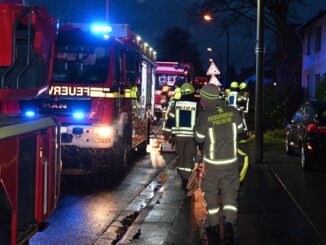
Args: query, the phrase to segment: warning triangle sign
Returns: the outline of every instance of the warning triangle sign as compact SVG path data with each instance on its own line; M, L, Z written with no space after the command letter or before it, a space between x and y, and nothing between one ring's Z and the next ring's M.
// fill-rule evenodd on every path
M210 84L215 84L217 86L221 86L221 84L217 77L214 75L212 75L211 79L209 81Z
M212 61L208 69L206 74L209 75L219 75L220 73L219 69L217 67L213 61Z

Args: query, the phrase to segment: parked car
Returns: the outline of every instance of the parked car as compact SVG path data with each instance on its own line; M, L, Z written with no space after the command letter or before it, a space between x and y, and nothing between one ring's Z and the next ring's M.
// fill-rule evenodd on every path
M300 154L301 160L301 164L302 168L306 169L310 169L314 166L317 161L320 161L325 158L326 154L326 101L309 101L302 104L299 108L294 114L291 121L286 125L285 132L285 149L288 154L297 153L295 154Z

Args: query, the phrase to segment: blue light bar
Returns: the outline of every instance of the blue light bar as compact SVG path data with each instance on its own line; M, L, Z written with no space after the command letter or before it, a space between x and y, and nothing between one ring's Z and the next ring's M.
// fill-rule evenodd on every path
M35 111L31 110L26 110L28 111L25 111L24 115L27 117L34 117L36 115Z
M77 120L81 120L85 118L85 113L84 113L80 111L75 111L73 114L73 118Z
M111 26L103 25L93 25L91 29L93 31L91 32L98 33L108 33L112 31L112 27Z

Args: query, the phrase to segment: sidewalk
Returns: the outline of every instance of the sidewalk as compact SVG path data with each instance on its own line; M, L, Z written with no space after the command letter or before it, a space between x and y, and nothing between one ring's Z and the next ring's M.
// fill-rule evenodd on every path
M237 235L237 244L246 245L291 244L322 244L318 239L312 228L280 184L270 171L267 164L254 164L253 157L253 147L242 145L241 149L248 153L250 157L250 164L246 178L241 185L239 196ZM204 219L205 213L202 200L198 200L201 196L197 194L196 199L187 197L183 188L179 177L173 169L168 169L169 178L166 184L165 192L146 218L141 227L139 239L134 239L130 244L140 244L144 245L159 244L206 244L201 239L201 226ZM265 159L267 163L269 159Z

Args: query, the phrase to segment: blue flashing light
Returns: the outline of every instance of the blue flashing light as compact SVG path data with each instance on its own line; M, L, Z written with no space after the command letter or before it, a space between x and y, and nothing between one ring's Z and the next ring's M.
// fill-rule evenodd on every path
M26 117L30 117L30 118L35 116L36 115L35 111L31 110L27 110L27 112L26 110L24 114Z
M73 114L73 118L77 120L81 120L85 118L85 113L80 111L75 111Z
M109 35L105 34L104 36L103 34L103 39L106 40L110 39L109 38Z
M91 32L98 33L108 33L112 31L112 27L111 26L103 25L93 25L91 29L93 31Z

